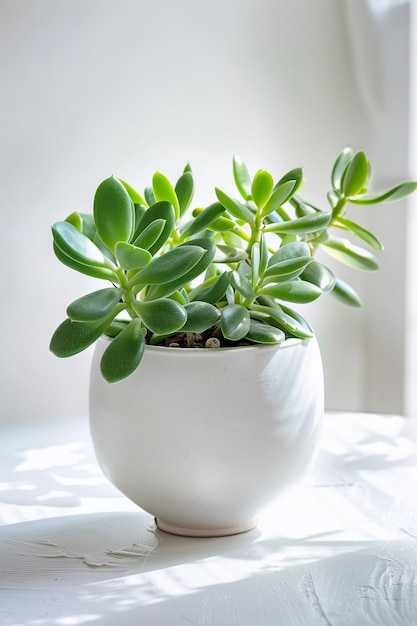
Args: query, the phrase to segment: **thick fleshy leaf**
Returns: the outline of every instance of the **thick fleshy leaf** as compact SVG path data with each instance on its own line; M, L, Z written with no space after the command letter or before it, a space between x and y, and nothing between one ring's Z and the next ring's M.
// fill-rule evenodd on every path
M255 343L272 344L277 344L282 343L285 339L285 333L280 329L261 321L250 319L250 328L245 338Z
M332 186L334 190L339 191L341 190L341 186L342 178L347 167L353 157L353 151L349 148L345 148L338 156L333 166L331 176Z
M178 219L180 215L180 211L179 202L174 188L169 180L165 175L160 172L155 172L152 179L152 187L155 198L157 202L162 201L167 201L173 206L175 213L176 218Z
M273 189L274 184L272 175L265 170L259 170L255 175L252 182L251 193L253 200L258 208L258 209L262 209L265 205L270 197Z
M100 366L102 375L107 382L112 383L117 382L125 378L134 372L140 363L143 355L145 344L144 338L140 321L134 318L111 342L102 355Z
M375 195L361 195L354 197L350 197L349 199L350 203L366 205L377 204L387 202L391 202L400 200L408 196L417 190L417 182L409 181L400 184L383 193Z
M251 253L251 282L253 286L256 286L259 280L260 256L260 246L258 242L254 242L256 243L252 246Z
M64 358L72 356L82 351L94 343L105 331L111 322L111 318L99 324L74 321L68 318L58 326L53 335L50 342L50 349L53 354L58 357Z
M264 217L277 210L282 205L290 199L295 190L297 186L297 181L290 180L281 184L275 188L271 196L262 211L262 216Z
M207 269L213 260L216 249L216 245L212 239L202 238L197 238L188 242L185 244L181 244L177 249L187 246L195 246L200 248L204 251L200 259L189 271L177 278L163 284L156 285L149 290L145 299L150 300L163 297L168 296L188 285L194 280L201 276Z
M165 220L165 225L156 241L147 248L153 257L168 239L175 225L175 212L172 204L166 201L162 201L154 204L145 212L137 228L133 238L133 243L138 246L140 241L140 236L150 224L157 220L161 219ZM141 247L145 247L142 243Z
M326 292L330 291L333 287L335 283L335 277L332 271L322 264L315 260L312 260L303 271L300 275L300 277L303 281L307 281L317 286L321 291Z
M255 220L254 214L252 212L249 208L238 200L230 197L222 190L216 187L215 192L218 199L221 203L229 212L238 219L246 223L250 224L254 224Z
M359 193L367 185L370 173L369 168L369 164L366 156L363 151L358 151L350 161L343 174L341 182L341 190L345 197L349 197L354 196Z
M185 323L187 319L187 313L185 307L175 300L168 298L161 298L147 302L135 301L131 304L135 311L140 317L147 328L153 332L159 334L170 334L175 332L181 328Z
M293 189L292 193L295 193L301 186L303 182L303 168L294 168L286 173L276 184L274 188L274 191L285 183L291 181L295 183L294 189Z
M258 295L265 295L291 302L298 303L308 303L314 301L323 294L322 290L315 285L309 282L301 280L294 280L268 285L258 291Z
M293 315L291 309L279 305L275 303L272 305L260 305L252 308L255 310L262 312L271 318L276 324L288 334L294 337L303 338L309 338L313 336L313 334L310 328L299 315Z
M144 194L146 201L149 206L150 207L156 203L156 199L153 190L151 186L147 186L144 190Z
M252 300L256 299L256 294L248 278L242 269L243 267L243 263L241 263L237 271L232 271L231 283L234 287L245 299Z
M232 341L238 341L247 335L250 328L250 318L248 310L244 307L238 304L232 304L222 308L221 326L221 330L225 338L226 338Z
M210 328L219 322L221 315L219 310L214 306L206 302L197 301L184 305L187 313L187 322L181 327L181 331L200 333Z
M145 267L138 272L132 280L132 284L139 285L157 285L170 282L183 276L194 267L206 252L203 247L192 245L185 245L172 249L161 256L155 258Z
M211 224L226 211L224 207L220 202L215 202L207 207L197 214L195 218L187 224L182 231L182 235L191 236L207 228Z
M247 254L245 250L231 246L219 244L216 251L214 262L219 263L236 263L243 260L247 260Z
M118 179L122 184L128 193L132 201L135 205L145 205L146 207L146 202L142 196L129 184L125 181L119 178Z
M109 260L89 238L78 230L77 228L68 222L63 221L55 223L52 227L53 238L56 245L65 255L76 262L81 264L111 269L115 269L113 265Z
M123 242L118 242L115 247L115 254L118 262L123 269L127 270L144 268L152 259L152 256L149 251L135 245Z
M208 229L215 232L219 232L226 233L227 231L231 231L236 227L236 223L229 217L222 215L208 225Z
M262 233L259 244L259 250L260 254L259 261L259 268L258 272L260 277L262 277L266 269L268 262L269 257L267 241L265 236Z
M54 242L53 247L56 256L60 262L74 270L86 275L105 280L118 281L118 279L114 272L106 267L93 265L89 265L76 261L64 253Z
M332 213L321 211L313 214L294 219L292 220L284 221L266 225L265 232L286 233L292 233L303 234L317 231L327 227L332 219Z
M344 264L357 269L372 271L379 269L377 260L373 254L366 250L353 244L348 239L340 239L332 238L327 241L326 244L322 244L322 249L328 253L328 254Z
M75 227L76 227L78 231L82 232L82 221L81 214L77 212L74 212L65 218L65 222L67 222L71 224Z
M192 201L194 194L194 180L191 171L185 171L178 180L175 187L175 192L178 199L180 215L182 215L186 212L190 205Z
M134 245L147 250L153 246L159 238L164 230L166 223L165 219L160 218L154 220L143 229L134 241Z
M352 232L356 236L364 241L369 245L376 251L383 251L383 245L381 241L372 233L358 224L346 218L339 216L336 222L332 225L338 226L346 230Z
M342 280L338 278L336 278L334 286L331 292L331 295L344 304L352 307L359 308L362 306L362 301L357 293L349 284Z
M269 259L268 264L268 269L273 266L296 260L307 261L311 259L309 246L304 242L292 242L280 247Z
M135 226L134 225L134 230L135 232L143 216L147 209L146 205L142 204L134 204L134 212L135 218L134 222Z
M190 293L190 301L198 300L213 304L220 302L224 299L225 294L230 282L231 272L224 272L219 276L211 281L209 285L201 288L198 287Z
M129 241L133 233L135 224L134 205L128 193L122 183L116 177L110 177L102 182L97 189L94 198L94 219L98 235L108 248L114 253L115 244L119 241Z
M233 169L234 179L237 187L240 193L245 200L249 200L251 197L251 181L249 173L247 167L243 161L238 155L234 155L233 160Z
M105 335L111 337L116 337L121 331L125 329L125 327L129 324L130 320L131 319L119 319L115 318L110 324L107 328L105 332Z
M89 322L97 322L108 317L122 298L124 291L122 288L116 288L110 287L93 292L75 300L67 308L67 315L72 321Z

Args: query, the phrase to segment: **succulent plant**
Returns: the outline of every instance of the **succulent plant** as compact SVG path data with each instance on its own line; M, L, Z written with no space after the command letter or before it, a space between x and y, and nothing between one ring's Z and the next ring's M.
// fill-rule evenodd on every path
M54 252L60 262L77 271L106 282L107 286L75 300L67 307L67 319L58 326L51 339L50 348L57 357L69 357L85 349L103 335L111 337L101 362L102 375L109 382L119 381L132 373L140 363L146 344L196 347L237 346L247 344L278 344L291 337L305 339L314 335L311 326L292 305L312 302L327 292L346 304L356 307L362 303L355 290L315 257L318 248L346 265L363 270L377 270L378 264L375 254L384 248L374 234L346 217L347 204L366 205L400 200L417 190L417 182L407 181L376 195L369 194L370 165L364 152L345 148L337 158L331 173L331 189L327 195L328 205L323 211L300 196L304 180L302 168L292 169L276 182L267 170L258 170L252 179L244 162L237 155L233 159L233 173L239 197L216 187L212 203L203 208L192 208L195 180L188 164L174 186L163 173L156 172L142 195L125 181L112 176L100 183L95 194L92 214L74 213L52 226Z

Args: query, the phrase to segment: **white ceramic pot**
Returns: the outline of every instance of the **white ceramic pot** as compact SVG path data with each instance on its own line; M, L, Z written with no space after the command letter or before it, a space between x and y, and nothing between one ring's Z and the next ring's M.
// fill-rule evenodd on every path
M258 514L273 502L282 491L304 476L310 466L316 452L323 410L323 383L321 357L316 340L289 340L278 346L257 346L223 349L190 349L147 346L141 364L134 374L118 383L108 384L98 371L101 356L109 340L101 337L96 346L93 359L90 394L90 428L97 459L106 477L128 498L155 517L159 528L171 533L192 536L218 536L239 533L255 527Z

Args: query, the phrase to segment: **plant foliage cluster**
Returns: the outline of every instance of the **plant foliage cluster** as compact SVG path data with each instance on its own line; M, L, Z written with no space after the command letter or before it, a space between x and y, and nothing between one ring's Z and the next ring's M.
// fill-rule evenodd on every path
M68 357L84 350L104 334L114 338L105 350L100 369L107 382L115 382L131 374L140 363L146 343L158 345L176 333L205 334L220 339L220 345L277 344L290 337L307 338L312 337L312 328L292 305L312 302L327 291L348 305L360 306L361 302L355 291L314 256L318 249L355 268L375 271L378 266L374 252L382 251L382 244L374 234L346 217L347 204L367 205L399 200L416 190L417 183L405 182L378 195L369 195L370 164L365 154L347 148L338 156L332 170L328 206L324 211L300 196L303 179L302 168L292 169L276 182L268 171L260 170L251 178L244 162L238 157L233 157L233 172L238 194L232 195L219 188L215 188L216 200L204 208L192 208L194 189L193 174L188 164L174 186L161 172L156 172L142 195L123 180L111 176L102 182L95 193L93 214L74 213L52 226L54 251L59 261L77 271L104 281L109 285L73 301L67 308L67 317L52 336L50 348L58 357ZM360 245L352 243L347 234L354 236Z

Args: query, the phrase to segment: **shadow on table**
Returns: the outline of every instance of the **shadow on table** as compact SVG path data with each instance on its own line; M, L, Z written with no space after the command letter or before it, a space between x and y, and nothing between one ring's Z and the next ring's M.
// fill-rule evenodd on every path
M218 626L228 626L240 619L239 623L288 626L297 615L303 624L325 623L328 615L337 615L343 605L352 607L346 625L373 624L382 607L394 626L411 626L417 590L406 570L414 571L417 557L414 540L409 537L403 541L342 541L332 532L298 538L264 537L257 530L230 537L204 539L176 537L156 530L151 517L141 512L102 513L54 518L11 525L0 529L0 588L4 598L0 604L0 617L5 612L6 625L17 626L17 614L26 618L25 624L48 624L55 613L62 619L89 615L97 624L132 623L161 624L214 623ZM213 556L226 558L224 563L210 560ZM29 608L20 599L30 597ZM161 569L165 570L161 576L152 573ZM187 568L174 568L185 563Z

